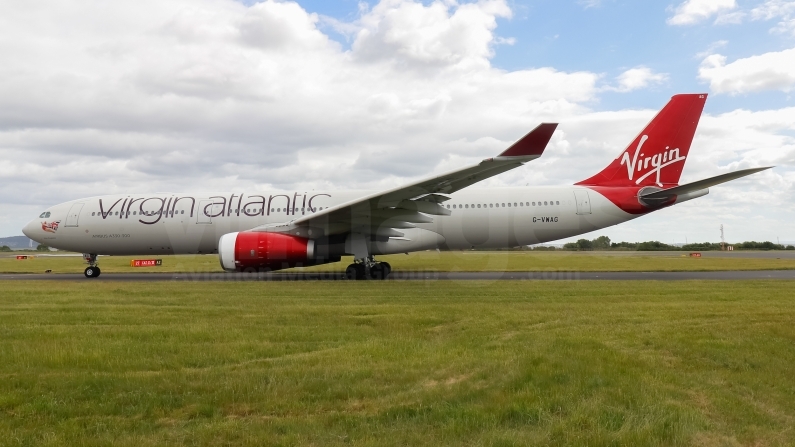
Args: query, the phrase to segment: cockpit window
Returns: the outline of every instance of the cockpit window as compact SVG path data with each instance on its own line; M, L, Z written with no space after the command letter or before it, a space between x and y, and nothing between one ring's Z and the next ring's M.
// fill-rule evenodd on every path
M41 218L49 218L51 214L50 212L44 212L38 217Z

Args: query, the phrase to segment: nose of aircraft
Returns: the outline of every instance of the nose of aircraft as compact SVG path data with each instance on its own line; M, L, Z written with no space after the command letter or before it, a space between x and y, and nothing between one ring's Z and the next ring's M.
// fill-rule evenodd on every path
M36 235L35 230L39 224L36 220L32 220L34 221L31 221L23 227L22 231L24 235L33 240Z

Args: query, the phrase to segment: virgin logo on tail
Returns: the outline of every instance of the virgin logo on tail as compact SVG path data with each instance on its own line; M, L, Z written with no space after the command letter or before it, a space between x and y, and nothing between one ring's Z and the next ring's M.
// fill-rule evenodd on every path
M640 152L644 144L648 139L648 135L642 135L634 154L632 160L630 160L629 151L623 153L620 165L626 165L629 180L633 180L636 170L637 174L650 167L653 168L645 173L636 180L634 184L639 184L652 174L656 174L656 184L661 187L663 186L660 179L662 169L675 163L686 160L686 156L680 156L679 148L671 149L667 146L665 150L650 157L644 157L644 154Z

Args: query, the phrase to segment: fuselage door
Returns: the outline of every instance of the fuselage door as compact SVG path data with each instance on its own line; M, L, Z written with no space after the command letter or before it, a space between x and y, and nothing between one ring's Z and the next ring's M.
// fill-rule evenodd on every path
M66 221L64 227L78 227L79 216L84 205L84 203L76 203L72 205L67 215Z
M587 189L575 189L574 192L576 204L577 212L578 215L582 215L591 214L591 206Z
M199 203L197 215L197 224L212 224L213 200L200 200Z

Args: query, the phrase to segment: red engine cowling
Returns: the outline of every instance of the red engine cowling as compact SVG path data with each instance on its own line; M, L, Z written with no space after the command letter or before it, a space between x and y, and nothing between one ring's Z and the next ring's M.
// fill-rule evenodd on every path
M313 240L285 234L275 233L245 231L247 232L236 232L223 235L219 241L218 251L221 264L225 270L230 271L269 269L273 270L292 267L297 264L312 263L315 245Z

